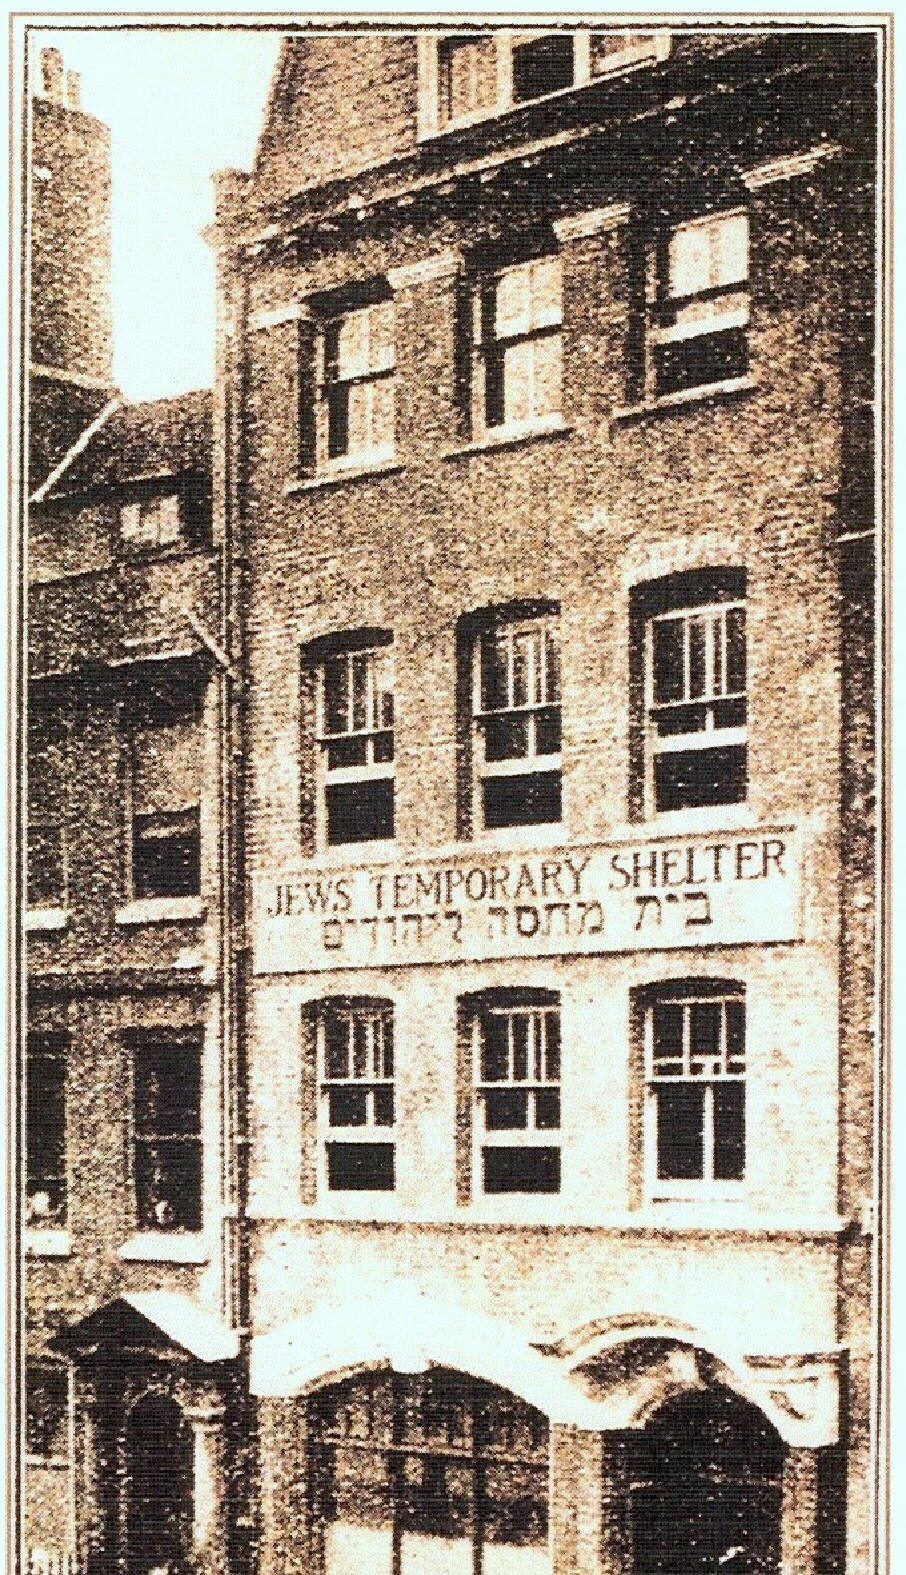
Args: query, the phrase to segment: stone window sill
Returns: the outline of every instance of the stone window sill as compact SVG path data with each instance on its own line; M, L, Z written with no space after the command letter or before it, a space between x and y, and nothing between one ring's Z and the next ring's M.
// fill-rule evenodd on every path
M127 904L116 911L115 924L122 926L132 926L170 922L203 921L206 915L204 900L199 896L173 898L153 898L139 899Z
M203 1235L193 1232L166 1232L149 1231L136 1233L118 1248L118 1256L125 1261L178 1263L200 1265L209 1262L209 1255Z
M32 1469L43 1469L61 1471L68 1471L71 1464L67 1456L46 1456L34 1454L25 1454L25 1466Z
M440 457L446 460L493 451L499 449L516 447L541 439L568 436L574 431L571 426L559 420L527 426L495 428L476 440L444 451Z
M27 1226L24 1233L25 1256L31 1258L60 1258L72 1256L72 1241L69 1231L61 1228L39 1228Z
M734 397L755 391L759 385L750 377L739 377L696 387L644 401L634 405L615 408L612 413L613 421L621 423L648 417L717 399Z
M396 460L383 460L372 463L350 464L327 469L316 475L292 481L286 484L283 490L286 496L326 489L351 481L394 475L403 473L405 467Z
M30 933L43 933L68 929L69 915L67 910L61 907L48 907L27 910L25 914L25 932Z

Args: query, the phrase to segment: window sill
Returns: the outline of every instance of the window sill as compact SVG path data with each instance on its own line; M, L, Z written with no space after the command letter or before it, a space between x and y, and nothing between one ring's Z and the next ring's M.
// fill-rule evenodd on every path
M39 933L66 930L69 923L69 914L67 910L61 907L46 907L26 910L24 924L26 933Z
M397 460L382 460L369 463L352 463L325 470L311 477L291 481L285 485L283 490L285 496L322 490L353 481L394 475L403 473L405 467Z
M751 377L739 377L696 387L673 394L665 395L630 406L618 407L612 411L612 421L620 423L644 418L712 400L739 396L757 390L758 384Z
M199 896L174 898L149 898L135 900L118 909L115 914L115 924L122 926L134 926L170 922L203 921L207 915L204 900Z
M202 1265L209 1261L209 1254L202 1234L193 1232L164 1232L148 1231L138 1233L128 1239L118 1250L118 1256L125 1261L152 1262L163 1262Z
M25 1466L33 1470L42 1469L60 1471L68 1471L70 1466L69 1458L65 1456L48 1456L26 1453L25 1457Z
M72 1240L69 1230L58 1228L38 1228L26 1225L24 1236L25 1256L31 1258L62 1258L72 1256Z
M520 446L540 439L567 436L573 432L573 427L559 420L528 427L524 426L494 429L475 441L443 451L440 457L445 460Z

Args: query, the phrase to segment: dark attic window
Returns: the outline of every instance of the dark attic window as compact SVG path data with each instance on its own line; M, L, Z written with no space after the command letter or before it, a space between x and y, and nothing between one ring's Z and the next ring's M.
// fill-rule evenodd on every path
M512 94L514 103L525 102L572 86L574 79L574 45L571 33L554 33L514 45L512 53Z

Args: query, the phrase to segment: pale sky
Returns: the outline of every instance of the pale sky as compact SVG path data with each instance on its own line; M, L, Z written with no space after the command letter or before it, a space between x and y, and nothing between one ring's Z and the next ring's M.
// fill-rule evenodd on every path
M281 39L278 31L135 27L31 30L30 53L36 61L41 47L52 44L62 51L65 66L81 73L82 106L110 126L112 132L114 376L129 399L153 398L211 384L214 375L214 272L212 252L199 233L213 216L212 172L224 166L250 167Z

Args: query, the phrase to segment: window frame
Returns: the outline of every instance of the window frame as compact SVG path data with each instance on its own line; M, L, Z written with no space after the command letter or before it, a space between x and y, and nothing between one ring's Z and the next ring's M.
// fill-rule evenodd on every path
M646 341L646 396L653 401L686 397L715 386L748 380L749 373L749 332L751 325L751 235L749 207L738 202L684 218L676 217L658 233L647 275ZM745 274L724 283L710 281L717 254L710 240L708 248L709 283L684 294L674 293L672 279L672 248L680 233L701 230L713 233L723 224L745 219ZM740 368L702 381L682 382L678 387L662 386L664 347L687 345L692 350L704 341L735 333L743 335Z
M25 829L25 878L24 883L25 909L28 914L57 913L68 909L70 853L68 831L70 733L69 719L60 708L46 714L36 705L32 705L26 720L26 781L24 799ZM40 829L50 830L59 836L60 888L53 898L32 903L29 894L29 870L32 833ZM33 771L39 776L43 774L48 756L59 756L55 767L49 768L48 775L56 774L55 814L50 818L42 812L40 818L29 813L32 796L30 777ZM39 758L33 760L33 751Z
M178 487L166 491L137 494L122 501L119 511L119 539L124 552L137 555L167 553L186 545L186 527L184 499ZM153 509L157 511L157 527L153 536L142 532L141 527L146 511ZM172 534L162 535L164 505L171 505L167 509ZM126 515L135 516L137 529L127 530Z
M747 1085L749 1073L746 987L737 980L690 979L667 981L643 992L643 1134L645 1195L650 1201L688 1199L731 1200L744 1195L748 1172L748 1142ZM659 1090L667 1087L702 1088L702 1175L698 1177L659 1176ZM719 1177L714 1174L717 1087L729 1084L741 1087L742 1170L739 1176ZM721 1006L718 1058L724 1063L725 1071L691 1071L691 1009L697 1005ZM655 1013L665 1007L678 1008L682 1014L682 1069L676 1073L658 1072L655 1063ZM741 1010L741 1067L729 1070L730 1055L727 1007L732 1004Z
M313 453L310 457L310 468L315 476L325 476L350 470L377 469L392 463L396 455L397 312L394 293L383 280L361 288L358 294L327 298L313 306L314 412ZM367 354L371 351L371 313L386 308L391 315L391 339L390 358L380 364L367 363L364 369L340 377L340 355L339 338L343 324L361 316L366 326ZM391 389L390 437L381 442L355 448L349 448L349 399L354 388L368 391L369 429L374 421L374 388L388 382ZM346 448L332 453L333 402L339 396L345 397ZM335 336L338 340L335 354L331 354L330 341Z
M24 1195L26 1226L30 1230L66 1229L68 1224L70 1192L69 1115L68 1106L68 1061L70 1046L68 1033L64 1030L29 1029L26 1036L25 1119L25 1184ZM37 1059L61 1064L59 1099L61 1105L62 1129L60 1134L61 1164L55 1173L42 1170L41 1174L33 1177L29 1172L29 1153L31 1133L31 1115L28 1102L29 1070ZM32 1183L38 1184L48 1180L59 1185L63 1200L56 1210L51 1206L46 1214L34 1216L29 1213L29 1199L34 1190Z
M725 601L690 602L649 615L646 620L645 679L645 701L647 740L647 797L652 815L722 810L728 804L745 803L747 795L718 804L682 804L672 808L657 805L657 761L667 755L685 753L705 753L720 748L743 748L746 753L746 776L748 763L748 676L746 620L746 597L742 596ZM684 678L689 684L691 673L691 643L689 632L696 617L705 620L705 655L706 693L700 697L683 697L675 701L657 700L656 691L655 629L658 624L670 621L683 622ZM729 612L741 612L743 616L742 639L746 682L742 690L718 692L714 687L715 625L721 619L724 632L721 641L721 666L726 679L728 644L725 619ZM690 711L694 708L704 714L705 727L673 733L661 733L658 728L659 718L670 712ZM717 726L714 712L721 704L742 706L745 720L741 724Z
M522 991L491 991L469 999L472 1097L472 1145L471 1168L475 1199L560 1197L563 1191L562 1160L562 1021L560 992L526 988ZM556 1186L524 1187L486 1186L487 1150L502 1151L557 1150ZM507 1021L508 1077L497 1080L483 1076L483 1061L487 1047L487 1026L489 1019L500 1017ZM488 1124L489 1097L497 1093L525 1096L526 1126ZM535 1072L534 1077L515 1077L515 1039L510 1024L518 1017L527 1017L526 1070ZM539 1097L556 1095L557 1119L546 1126L538 1122ZM556 1077L551 1077L546 1067L551 1053L549 1020L556 1021Z
M74 1409L73 1374L68 1365L41 1357L36 1359L26 1358L23 1390L23 1452L26 1464L34 1468L69 1470L73 1455ZM34 1441L34 1435L29 1433L30 1397L31 1381L39 1374L51 1374L62 1379L65 1386L65 1396L63 1418L65 1422L66 1444L65 1454L53 1451L43 1453L29 1448L29 1443Z
M184 684L164 687L159 693L166 695L166 721L156 719L148 700L133 694L126 703L123 732L124 782L123 882L126 903L167 904L202 898L204 887L203 804L205 796L205 759L204 690L202 684L189 681ZM160 730L179 721L198 730L193 748L197 751L196 802L176 808L137 812L136 807L136 778L139 765L139 736L154 731L155 719ZM192 890L184 892L138 892L136 883L137 850L140 834L137 822L142 821L174 822L186 821L194 844L192 864L198 875ZM155 841L154 831L145 831L146 841ZM166 842L167 834L165 830L157 836L156 841ZM170 830L171 837L180 835L178 826Z
M396 750L395 659L393 636L384 631L373 630L344 638L340 637L314 652L315 684L314 730L315 759L316 840L318 848L390 850L395 846ZM330 840L329 788L387 781L391 784L390 806L391 832L389 836L355 838L344 841ZM327 719L328 664L341 661L346 664L348 713L353 720L355 662L363 658L368 658L366 673L366 705L371 711L373 725L362 728L350 727L340 732L328 731ZM364 763L330 766L329 755L332 744L351 739L363 739L366 756ZM389 696L391 703L391 721L389 727L376 725L382 719L373 708ZM375 760L377 740L389 735L389 759ZM382 669L390 674L390 690L380 689L379 678Z
M129 1036L131 1099L130 1135L130 1178L135 1232L140 1236L162 1234L184 1237L200 1235L205 1226L204 1034L201 1028L177 1029L168 1028L135 1030ZM198 1119L196 1132L140 1131L140 1059L153 1050L159 1051L165 1047L192 1055L194 1064L191 1070L196 1081ZM145 1146L150 1156L160 1144L193 1147L197 1158L197 1197L193 1198L194 1223L182 1224L173 1219L160 1218L153 1221L144 1219L140 1187L139 1149Z
M626 33L627 29L538 27L517 29L503 27L485 30L493 42L496 56L496 96L493 104L450 117L441 115L441 48L459 39L465 41L486 34L474 28L418 35L419 96L418 135L420 140L450 134L482 122L560 98L632 69L637 69L666 59L670 50L670 30L663 28L648 28L637 42L628 42L623 50L613 52L605 69L594 72L592 68L593 36L609 32ZM538 95L516 100L513 94L513 49L529 42L568 30L573 40L573 77L569 84Z
M532 832L563 825L562 800L563 755L562 740L563 703L562 698L562 648L560 640L560 618L558 606L548 606L533 612L518 612L490 617L477 625L472 636L469 727L471 734L472 770L472 826L483 836L497 836L501 831ZM552 640L557 657L556 698L489 710L484 710L483 681L483 653L486 640L497 641L502 634L506 638L509 699L512 695L515 641L522 635L540 635L542 654L542 683L549 678L548 642ZM489 826L486 820L485 784L489 781L555 774L559 777L560 813L558 819L538 821L511 821L501 826ZM526 754L489 759L487 752L487 730L494 720L525 718L527 733ZM533 752L531 746L537 739L539 713L557 713L561 745L558 751L543 753ZM530 669L532 674L537 670L532 662Z
M563 281L562 254L553 242L542 249L493 267L475 267L471 286L469 359L470 379L468 425L471 438L478 440L525 436L559 427L563 424ZM521 347L529 347L532 415L507 419L507 355ZM524 328L501 333L497 327L500 288L505 278L527 271L529 324ZM556 406L540 413L533 411L538 384L537 347L554 340L559 344ZM557 317L534 321L532 271L550 263L556 263L558 304ZM490 414L491 397L499 401L500 417L494 420Z
M325 1198L369 1196L379 1193L393 1196L397 1186L397 1111L395 1010L393 1002L387 998L355 997L330 997L318 1003L315 1026L316 1036L318 1161L318 1194ZM390 1185L364 1186L340 1186L331 1184L331 1147L354 1148L382 1147L390 1150ZM360 1123L334 1123L331 1118L331 1096L334 1090L361 1088L365 1091L365 1120ZM348 1020L349 1039L347 1047L349 1074L345 1077L331 1076L328 1058L330 1022ZM364 1023L369 1031L366 1037L370 1076L357 1077L354 1069L356 1021ZM379 1090L390 1093L392 1119L388 1122L379 1119ZM379 1076L377 1069L379 1055L384 1069ZM386 1072L388 1047L391 1071Z

